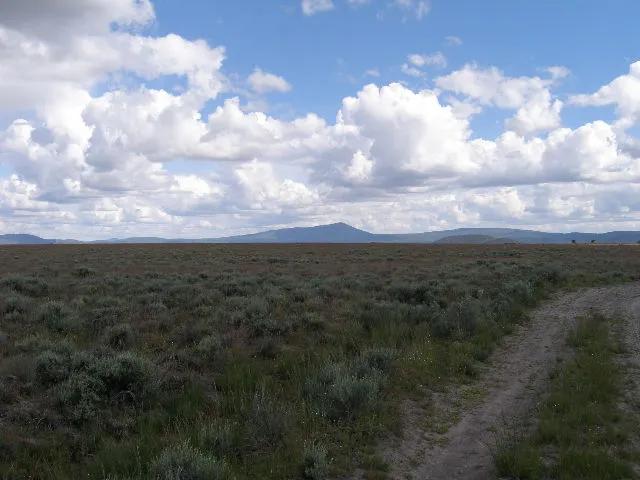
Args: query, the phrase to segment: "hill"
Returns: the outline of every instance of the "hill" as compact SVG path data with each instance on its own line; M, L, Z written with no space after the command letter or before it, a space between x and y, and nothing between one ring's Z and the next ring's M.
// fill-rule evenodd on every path
M433 244L507 244L520 243L516 240L504 237L498 237L498 238L487 235L453 235L436 240Z
M582 232L564 233L543 232L531 230L496 228L464 228L449 230L407 234L374 234L341 222L332 224L309 227L297 227L271 230L250 234L216 238L184 239L177 238L143 237L115 238L84 243L121 243L144 244L183 243L227 243L231 244L246 243L409 243L422 244L426 243L447 244L502 244L506 243L545 244L596 243L615 244L619 243L634 244L640 242L640 231L618 231L603 233L586 233ZM0 234L0 245L18 244L25 245L35 245L69 243L83 243L75 240L47 239L27 234Z
M44 239L40 237L34 235L24 234L5 234L0 236L0 245L9 245L14 244L31 245L52 244L57 242L54 240Z
M272 230L253 234L213 239L212 241L223 243L367 243L376 241L376 235L353 227L344 223L334 223L336 224L323 225L311 227L301 227Z

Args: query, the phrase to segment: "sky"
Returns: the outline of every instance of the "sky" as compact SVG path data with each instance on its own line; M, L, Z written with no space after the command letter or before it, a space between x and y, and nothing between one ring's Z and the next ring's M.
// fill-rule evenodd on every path
M274 228L344 222L374 232L418 232L463 227L501 226L556 231L640 230L640 30L640 2L633 0L580 0L200 0L3 0L0 4L0 233L31 233L51 238L92 239L135 236L198 238L247 233Z

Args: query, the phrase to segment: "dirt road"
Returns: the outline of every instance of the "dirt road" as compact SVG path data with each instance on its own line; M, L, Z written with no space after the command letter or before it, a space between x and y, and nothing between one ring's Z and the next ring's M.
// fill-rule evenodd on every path
M384 446L384 457L390 467L389 477L395 479L460 479L469 480L493 478L493 460L491 449L501 431L511 428L529 417L549 379L549 375L566 349L566 336L578 317L592 310L610 315L624 315L624 326L630 364L635 366L635 389L640 385L640 283L616 286L586 289L558 295L531 313L531 320L508 339L492 356L474 386L475 391L484 393L472 406L462 407L457 413L452 406L470 387L457 387L443 394L433 394L429 415L454 416L455 420L445 433L437 434L424 427L425 410L413 404L407 404L405 410L405 424L402 438L393 439Z
M631 416L635 415L637 419L640 409L640 292L634 298L628 299L627 298L621 299L620 310L623 321L621 328L621 338L624 348L622 355L620 355L620 359L623 364L626 377L624 396L620 406L623 412ZM633 450L640 451L640 434L636 434L636 436L629 439L633 446ZM636 476L640 476L640 466L636 462L633 466Z

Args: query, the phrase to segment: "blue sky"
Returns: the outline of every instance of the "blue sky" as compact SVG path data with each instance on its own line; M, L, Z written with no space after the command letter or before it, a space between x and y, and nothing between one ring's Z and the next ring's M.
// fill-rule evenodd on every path
M403 79L415 88L430 86L429 78L417 81L402 75L400 69L409 52L444 52L451 70L472 62L486 66L497 66L510 76L537 75L547 66L564 65L573 73L556 92L565 95L595 90L610 80L614 72L624 72L639 53L640 41L637 20L640 16L640 3L629 0L615 0L606 4L596 0L483 1L471 0L433 0L429 15L418 21L408 13L391 9L385 1L373 0L367 5L352 8L346 1L336 0L334 10L309 16L303 15L299 1L199 0L181 2L158 0L155 4L158 19L152 30L160 35L178 32L190 39L204 38L213 45L224 45L227 50L226 70L248 75L257 66L284 76L296 87L285 97L274 95L274 101L285 104L294 113L316 112L331 121L342 98L353 94L355 88L371 81L382 84ZM566 112L572 124L582 121L580 112ZM453 36L462 39L462 46L449 45L446 38ZM367 77L365 71L378 69L380 78ZM430 76L441 74L440 70L431 68Z
M89 238L138 235L207 236L241 233L262 229L343 221L375 231L419 231L467 226L507 226L561 230L640 229L640 62L639 3L631 0L604 2L592 0L485 1L469 0L190 0L64 0L44 5L38 0L9 0L0 5L0 229Z

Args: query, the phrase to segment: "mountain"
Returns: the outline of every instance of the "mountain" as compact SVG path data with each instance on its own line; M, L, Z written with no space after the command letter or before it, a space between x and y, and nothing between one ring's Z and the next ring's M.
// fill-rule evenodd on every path
M437 240L432 243L437 244L507 244L520 243L517 241L509 238L501 237L495 237L487 235L455 235L451 236L448 236Z
M221 243L366 243L375 242L377 235L358 229L341 222L333 224L310 227L300 227L272 230L254 234L220 238L211 240L212 242Z
M85 243L100 244L153 244L176 243L201 243L197 240L179 239L175 239L156 237L129 237L125 238L114 238L103 240L98 240L87 242Z
M185 239L175 239L155 237L136 237L93 241L84 243L102 244L126 243L137 244L189 243L223 243L227 244L238 243L411 243L422 244L426 243L449 244L503 244L507 243L548 244L593 243L614 244L621 243L634 244L640 242L640 231L618 231L603 233L585 233L581 232L563 233L543 232L532 230L497 228L466 228L410 234L375 234L355 228L345 223L308 227L298 227L272 230L251 234L217 238ZM72 243L83 243L75 240L46 239L26 234L0 234L0 245L16 244L33 245Z
M26 234L5 234L0 236L0 245L10 245L14 244L31 245L53 244L57 242L54 240L44 239L37 236Z

